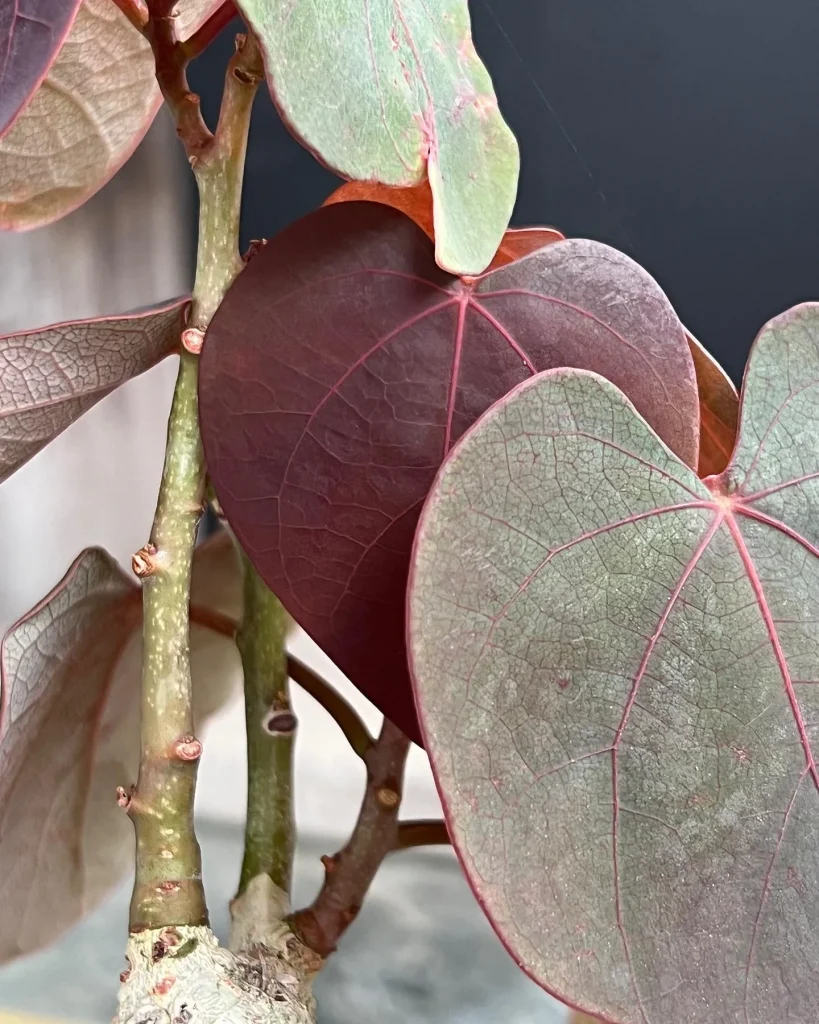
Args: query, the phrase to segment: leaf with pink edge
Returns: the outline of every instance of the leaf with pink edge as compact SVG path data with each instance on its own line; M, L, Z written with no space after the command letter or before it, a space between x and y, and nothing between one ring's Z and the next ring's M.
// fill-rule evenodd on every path
M598 375L568 369L552 370L518 386L465 435L440 472L420 518L408 596L410 657L419 713L455 847L477 896L501 939L523 969L562 1000L617 1024L801 1024L815 1017L819 987L819 639L819 304L797 307L766 325L752 350L742 394L738 443L725 473L703 482L666 447L620 391Z
M467 0L238 0L237 4L261 43L271 95L294 134L330 168L351 181L376 182L391 186L419 186L427 177L433 200L436 255L439 265L456 274L478 274L487 268L509 223L517 191L519 156L516 140L501 116L490 78L473 45Z

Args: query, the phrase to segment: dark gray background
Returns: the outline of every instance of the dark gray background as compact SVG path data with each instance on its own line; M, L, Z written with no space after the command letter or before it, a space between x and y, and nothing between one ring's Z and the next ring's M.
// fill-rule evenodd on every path
M522 177L514 224L553 224L569 235L597 238L626 251L658 278L686 324L739 379L750 342L765 320L795 303L819 297L819 270L815 250L819 221L819 4L806 0L471 0L474 37L495 81L502 109L522 145ZM334 178L290 137L265 94L258 102L249 152L244 237L268 237L321 202L334 186ZM203 93L206 111L212 118L233 36L229 32L190 70L193 87Z

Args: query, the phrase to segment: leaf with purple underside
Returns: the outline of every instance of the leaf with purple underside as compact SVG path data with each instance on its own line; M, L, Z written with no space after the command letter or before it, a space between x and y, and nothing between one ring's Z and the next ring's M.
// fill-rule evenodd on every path
M7 633L0 648L0 907L0 963L50 943L94 906L127 871L133 859L133 827L116 802L116 786L127 787L135 781L139 750L139 714L141 658L141 597L139 588L102 549L88 549L80 555L56 589ZM241 675L233 641L196 623L214 614L237 620L241 613L241 579L234 549L224 533L197 549L193 568L191 649L196 720L201 721L225 702Z
M8 0L0 5L0 138L4 134L38 87L59 50L73 22L80 0Z
M473 46L467 0L239 0L237 5L260 40L272 97L294 134L331 169L352 181L377 182L393 186L416 186L428 177L433 200L437 263L455 274L478 274L488 266L508 224L516 196L519 167L518 145L500 114L491 80Z
M209 471L225 513L255 565L295 619L369 698L409 735L418 736L404 649L404 597L410 550L418 513L440 462L452 444L489 405L535 371L566 364L596 369L618 382L671 445L695 465L699 427L694 371L684 332L659 286L631 260L607 246L584 240L560 241L467 285L437 268L430 242L410 220L384 205L345 202L314 212L266 244L236 281L210 325L200 364L201 424Z
M163 306L137 314L62 323L23 333L0 336L0 483L90 408L117 387L151 367L178 347L188 305L188 299L180 299Z
M753 348L743 390L738 443L725 473L704 483L666 448L620 391L598 376L564 368L529 380L493 407L452 452L428 498L417 533L409 593L409 646L419 713L454 843L476 894L500 937L523 969L563 1000L619 1024L801 1024L814 1018L819 992L819 638L819 304L797 307L766 325Z

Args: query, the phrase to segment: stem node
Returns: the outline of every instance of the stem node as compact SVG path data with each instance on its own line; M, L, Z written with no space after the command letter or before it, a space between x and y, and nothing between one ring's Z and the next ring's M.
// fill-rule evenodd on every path
M132 556L132 570L135 576L141 580L145 579L159 572L159 563L157 557L157 549L153 544L149 543L144 546Z
M173 752L175 757L182 761L198 761L201 756L202 750L202 744L196 737L191 734L182 737L174 743Z
M200 355L204 340L204 331L194 327L185 329L182 333L181 340L183 348L188 352L194 355Z

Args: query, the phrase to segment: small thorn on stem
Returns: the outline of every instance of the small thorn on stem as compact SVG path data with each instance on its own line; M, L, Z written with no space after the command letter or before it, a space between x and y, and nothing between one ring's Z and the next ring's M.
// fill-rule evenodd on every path
M195 761L200 758L202 751L202 744L194 735L187 735L176 741L173 750L175 756L182 761Z
M338 864L338 857L335 855L322 855L320 859L327 875L329 875L336 871Z
M194 327L187 328L182 332L181 339L183 348L188 352L194 355L199 355L202 350L205 335L201 329Z
M267 244L267 239L254 239L250 241L248 249L242 257L243 262L246 264Z
M144 579L154 575L159 571L159 565L156 557L157 553L157 549L152 543L147 544L132 556L132 571L138 579Z

